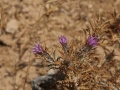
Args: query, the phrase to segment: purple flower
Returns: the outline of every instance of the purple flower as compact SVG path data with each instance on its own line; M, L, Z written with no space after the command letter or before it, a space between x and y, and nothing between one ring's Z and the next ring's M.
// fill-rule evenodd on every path
M67 40L65 36L61 36L60 38L59 36L59 41L62 46L64 51L66 52L70 51L69 50L67 43Z
M43 53L42 46L38 43L37 45L33 47L33 52L34 54L38 54Z
M59 41L62 45L67 44L67 40L65 36L61 36L60 38L59 36Z
M38 54L45 58L50 62L54 61L53 58L49 55L50 54L46 52L39 43L37 44L33 47L33 52L34 54Z
M93 47L97 45L98 39L97 41L97 36L92 35L94 36L89 36L87 41L88 45L92 46Z

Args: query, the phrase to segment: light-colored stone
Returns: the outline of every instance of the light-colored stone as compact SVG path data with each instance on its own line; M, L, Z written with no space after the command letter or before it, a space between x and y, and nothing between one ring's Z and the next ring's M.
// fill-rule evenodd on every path
M51 69L48 71L48 75L53 75L57 73L58 71L58 69Z
M13 34L18 30L19 26L19 24L17 20L15 19L11 19L7 24L6 28L6 32Z

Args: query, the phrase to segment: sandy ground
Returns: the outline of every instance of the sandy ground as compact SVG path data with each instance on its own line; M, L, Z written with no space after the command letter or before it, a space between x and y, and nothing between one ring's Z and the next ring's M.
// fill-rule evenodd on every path
M104 19L105 17L109 18L109 17L108 13L114 11L114 9L119 11L120 9L120 0L1 0L0 3L0 34L0 90L14 90L12 89L21 90L31 90L30 81L34 78L39 75L45 74L46 73L45 69L43 70L42 68L38 68L34 66L28 67L30 66L28 62L36 63L40 63L42 62L38 59L40 58L36 59L31 51L31 48L34 43L40 41L43 46L45 46L45 45L51 50L56 49L54 48L59 48L58 36L63 35L65 35L69 40L69 41L74 38L83 39L80 35L81 30L82 30L87 26L85 25L89 25L88 21L94 21L100 15L102 15ZM18 68L17 69L17 65L21 65L21 67L22 67L23 63L27 63L24 68Z

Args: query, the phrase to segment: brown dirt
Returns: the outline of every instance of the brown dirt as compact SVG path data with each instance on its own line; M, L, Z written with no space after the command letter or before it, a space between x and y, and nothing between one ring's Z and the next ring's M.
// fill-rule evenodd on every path
M82 31L81 30L86 27L89 23L88 21L94 21L100 14L104 20L105 19L111 17L107 14L114 11L114 9L119 11L120 9L120 0L1 0L0 3L0 24L1 22L0 29L0 90L14 90L12 89L20 90L31 90L30 81L34 78L39 75L45 74L46 73L45 69L35 67L33 64L40 63L45 63L37 59L36 60L31 50L31 48L34 43L40 41L42 45L46 45L50 50L57 48L60 48L56 45L59 44L58 40L58 36L63 35L65 35L69 40L69 41L74 38L83 39L85 38L80 36ZM24 66L23 63L28 64L30 64L30 65L25 65L25 67L20 69L15 66L19 65ZM32 62L32 67L31 64L27 62ZM26 78L27 75L27 80ZM27 82L26 84L24 83Z

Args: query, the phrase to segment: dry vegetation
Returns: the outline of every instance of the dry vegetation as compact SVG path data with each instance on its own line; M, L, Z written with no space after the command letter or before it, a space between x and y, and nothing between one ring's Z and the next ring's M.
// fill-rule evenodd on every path
M43 89L41 90L86 90L84 89L91 90L120 90L120 14L119 10L120 6L120 0L59 0L1 0L0 3L0 52L1 50L0 59L0 90L31 90L35 90L34 85L38 84L38 87ZM43 48L46 53L43 55L39 54L35 56L32 51L32 46L35 46L34 42L40 42ZM89 48L87 40L89 36L92 36L93 34L97 36L98 41L97 42L97 46ZM67 40L68 50L66 50L63 45L62 48L57 37L62 35L66 36ZM37 81L38 77L40 80ZM51 62L47 62L51 60Z

